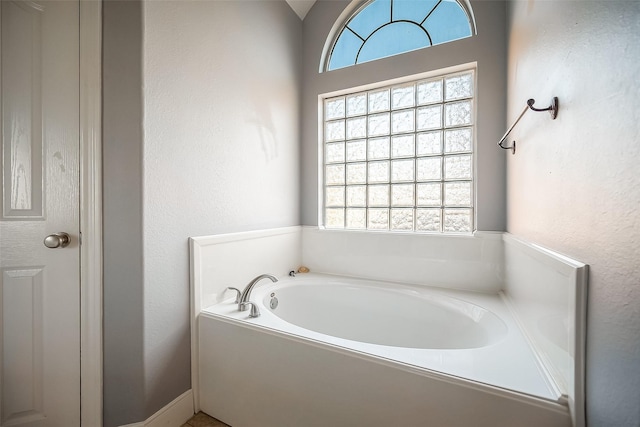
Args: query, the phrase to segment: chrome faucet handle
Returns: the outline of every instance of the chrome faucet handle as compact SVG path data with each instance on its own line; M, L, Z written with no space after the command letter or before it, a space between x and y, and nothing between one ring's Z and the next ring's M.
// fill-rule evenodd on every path
M248 301L240 304L241 305L243 310L246 309L246 305L251 305L251 310L249 316L251 318L256 318L260 316L260 312L256 304L252 302Z
M238 311L244 311L247 309L242 304L249 301L250 295L253 289L259 281L266 278L270 279L274 283L278 281L277 278L269 274L262 274L253 279L245 288L242 292L238 305Z
M240 302L241 292L240 290L234 287L227 287L225 290L225 291L230 290L236 291L236 298L234 302L234 303L238 303Z

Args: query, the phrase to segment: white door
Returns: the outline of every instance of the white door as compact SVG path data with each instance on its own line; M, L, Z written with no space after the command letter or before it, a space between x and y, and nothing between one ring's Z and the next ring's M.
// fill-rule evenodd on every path
M1 178L2 196L0 202L0 303L1 316L0 343L0 426L75 427L80 425L80 399L79 162L79 1L17 0L0 0L1 54ZM46 237L57 233L68 233L71 242L65 247L47 248L43 243ZM64 239L53 236L47 240L51 246L62 243Z

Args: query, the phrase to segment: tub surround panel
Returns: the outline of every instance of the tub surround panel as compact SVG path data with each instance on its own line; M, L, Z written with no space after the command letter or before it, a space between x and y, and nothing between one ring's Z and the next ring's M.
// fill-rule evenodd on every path
M225 292L227 287L235 287L241 290L255 277L265 273L271 274L277 277L286 276L292 270L297 270L301 263L301 227L285 227L283 228L197 237L189 238L191 265L191 284L196 300L193 313L199 313L201 309L234 296L232 292Z
M584 411L584 375L586 324L587 266L555 252L524 241L506 233L503 237L504 241L505 294L510 302L521 325L547 372L551 377L551 381L568 399L575 427L585 426Z
M231 292L225 292L226 287L235 287L241 290L256 276L266 273L279 277L287 275L289 271L297 269L301 263L301 227L284 227L283 228L197 237L189 238L190 256L191 327L192 388L195 396L195 410L198 411L198 384L200 376L198 372L198 331L197 316L202 309L235 295Z
M429 424L454 427L474 425L480 427L515 425L522 427L570 427L570 422L566 408L561 405L532 398L524 400L518 395L498 391L480 392L475 385L469 386L443 378L437 379L322 347L260 332L239 325L218 321L207 321L200 324L202 355L206 355L208 362L201 367L200 404L202 410L228 424L239 427L324 427L328 425L347 426L418 426L429 420Z
M491 293L495 294L502 289L502 259L503 255L501 233L487 232L477 232L472 236L454 236L324 230L313 227L304 227L302 232L303 240L303 263L313 271L381 280Z

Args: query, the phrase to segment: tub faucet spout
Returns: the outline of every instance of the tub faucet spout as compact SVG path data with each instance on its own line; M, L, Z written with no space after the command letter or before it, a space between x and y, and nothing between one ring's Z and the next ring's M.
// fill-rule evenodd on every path
M270 279L272 282L276 282L279 280L277 278L269 274L263 274L258 276L251 281L245 288L242 293L238 305L238 311L243 311L247 310L250 296L252 290L259 281L266 278Z

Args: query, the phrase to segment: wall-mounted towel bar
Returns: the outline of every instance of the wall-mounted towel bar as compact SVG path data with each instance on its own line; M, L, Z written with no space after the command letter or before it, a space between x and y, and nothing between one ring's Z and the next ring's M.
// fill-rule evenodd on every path
M498 146L503 149L508 149L512 151L512 154L515 154L516 147L516 143L514 140L510 146L504 146L503 144L508 136L520 120L529 109L538 112L549 111L553 120L557 117L558 111L559 106L557 97L553 97L550 106L546 108L542 109L537 108L533 107L535 100L533 99L529 99L526 106L516 120L503 136L498 143Z

